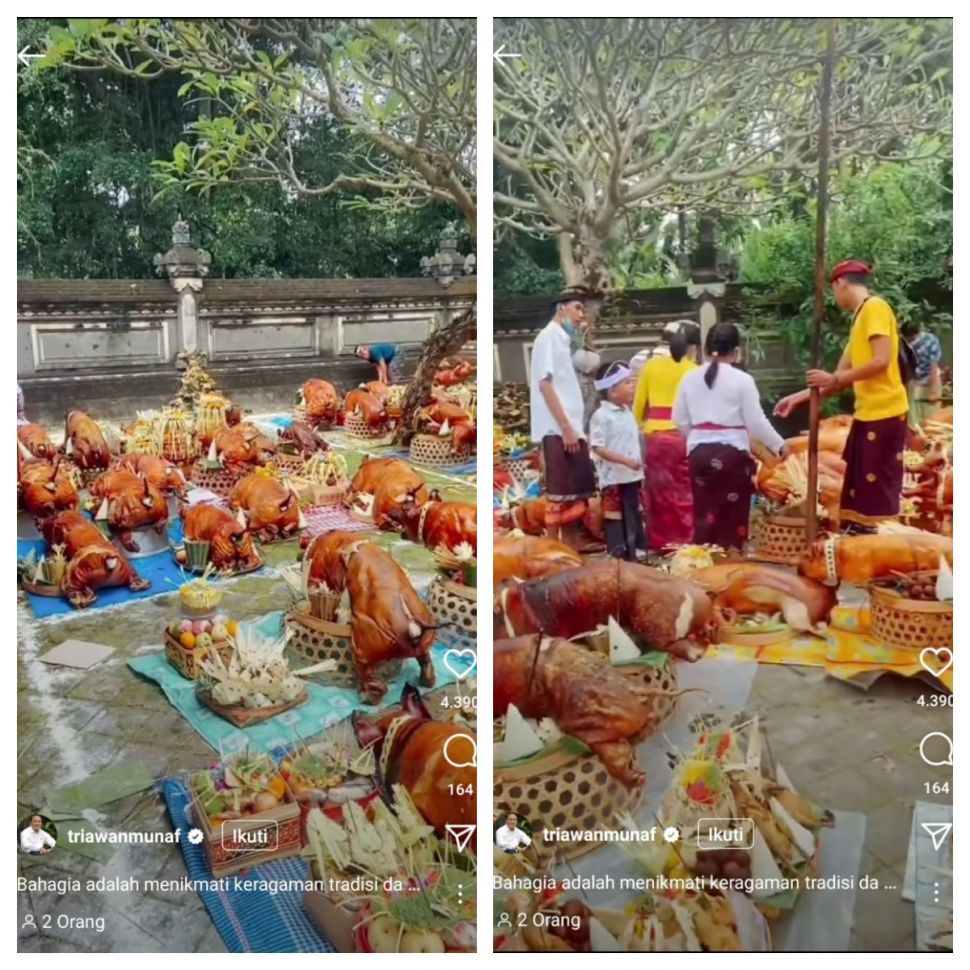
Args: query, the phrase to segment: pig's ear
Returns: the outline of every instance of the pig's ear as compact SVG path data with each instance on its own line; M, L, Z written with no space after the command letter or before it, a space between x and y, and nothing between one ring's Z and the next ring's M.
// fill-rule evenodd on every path
M413 685L407 682L402 692L401 704L405 713L420 720L431 720L432 716L423 701L419 689Z
M429 502L438 502L442 501L442 497L440 491L436 488L429 491Z
M355 737L361 748L370 748L382 740L383 733L377 724L359 711L354 711L351 715L351 722Z

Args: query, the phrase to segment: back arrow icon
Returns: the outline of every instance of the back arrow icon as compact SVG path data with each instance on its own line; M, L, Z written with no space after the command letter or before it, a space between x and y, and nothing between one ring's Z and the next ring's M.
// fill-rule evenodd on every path
M505 49L505 45L503 43L493 54L494 59L499 60L506 58L516 58L521 56L519 53L503 53Z
M31 60L43 58L45 56L43 53L39 54L28 54L29 46L27 44L18 54L18 60L24 65L29 67Z

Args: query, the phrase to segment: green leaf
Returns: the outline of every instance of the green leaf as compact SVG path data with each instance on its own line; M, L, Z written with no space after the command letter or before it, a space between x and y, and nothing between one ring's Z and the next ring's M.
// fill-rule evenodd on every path
M186 142L180 142L173 148L173 163L176 170L180 173L184 173L191 158L191 148Z

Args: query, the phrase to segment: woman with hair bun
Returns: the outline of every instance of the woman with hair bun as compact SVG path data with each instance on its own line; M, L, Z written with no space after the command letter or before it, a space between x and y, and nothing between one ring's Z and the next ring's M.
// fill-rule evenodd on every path
M664 339L669 351L651 356L643 366L638 378L632 411L645 436L643 501L648 527L648 548L653 551L661 551L667 547L683 545L691 540L693 528L693 508L685 439L678 431L672 417L672 409L682 378L697 367L688 352L688 334L682 324L671 324L664 328Z
M740 333L733 323L719 323L709 332L706 347L709 364L687 374L681 382L673 409L673 421L685 437L692 484L694 516L694 543L715 545L725 549L742 549L747 540L755 464L750 447L751 441L758 441L780 457L787 456L787 446L763 412L756 383L750 375L733 366L740 358Z

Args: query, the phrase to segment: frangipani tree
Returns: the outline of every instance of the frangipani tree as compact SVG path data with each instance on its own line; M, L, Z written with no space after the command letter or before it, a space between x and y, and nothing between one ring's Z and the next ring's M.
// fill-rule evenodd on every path
M497 20L496 44L519 56L496 61L493 153L505 177L496 178L496 221L513 230L557 239L566 283L609 291L608 247L614 234L624 229L627 239L653 226L665 212L688 209L752 212L765 207L796 176L811 173L817 165L818 94L825 44L825 22L805 19L634 19ZM950 150L952 125L949 92L952 29L949 21L839 20L835 25L836 49L832 99L831 158L834 166L845 160L926 157Z
M476 86L475 21L471 19L218 18L193 20L135 18L74 20L51 31L40 68L64 65L80 70L110 70L132 77L152 78L171 71L186 79L179 93L196 109L183 141L173 146L171 159L159 160L160 183L180 181L204 193L232 183L275 181L298 197L350 193L356 204L391 209L420 207L435 199L451 203L467 223L474 239L477 206L475 191ZM357 152L351 169L320 185L301 165L301 139L308 123L323 113L344 127L364 151L365 165ZM441 358L460 349L476 329L474 309L434 333L427 343L405 406L406 414L423 404Z

